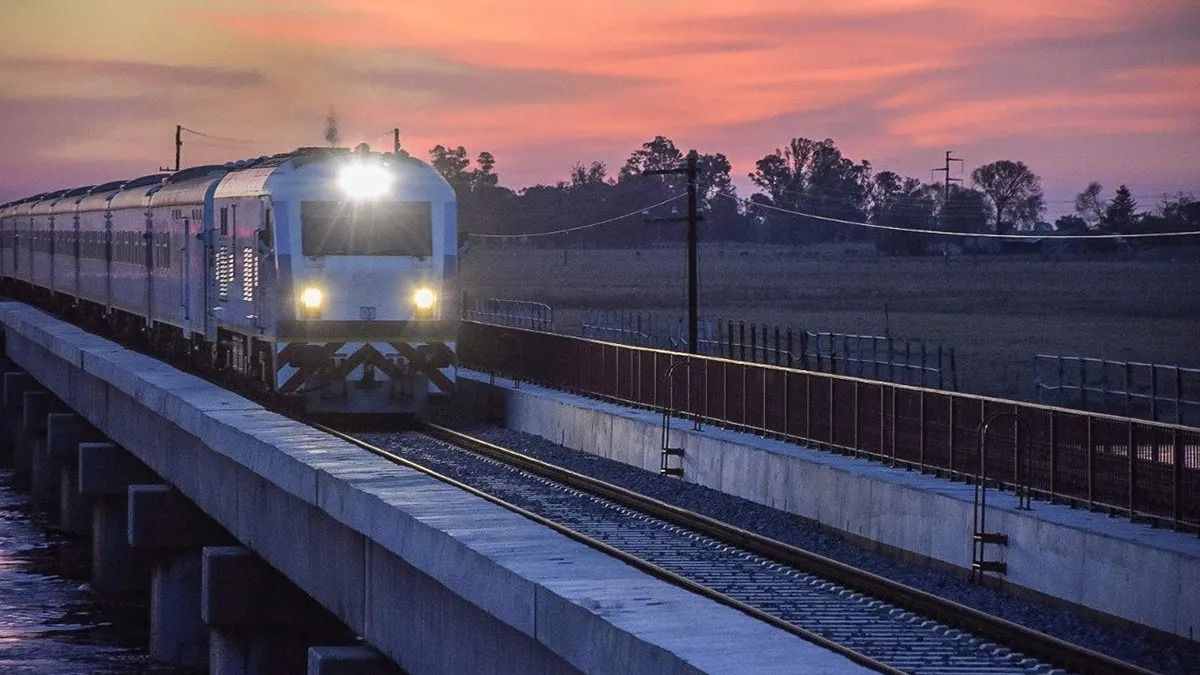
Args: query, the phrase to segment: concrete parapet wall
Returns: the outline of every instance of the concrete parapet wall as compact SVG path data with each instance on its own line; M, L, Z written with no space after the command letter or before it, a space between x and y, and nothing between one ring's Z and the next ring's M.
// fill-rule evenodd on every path
M845 659L725 607L659 581L499 507L266 410L244 398L17 303L0 303L0 324L5 329L7 355L108 438L125 449L237 539L407 672L780 672L805 673L862 671Z
M712 427L693 432L691 422L673 420L670 445L685 447L683 479L805 517L882 547L966 570L972 565L973 486L850 457ZM1032 511L1017 510L1014 494L990 491L987 530L1008 534L1008 547L988 546L988 556L1008 563L1005 583L1107 615L1194 640L1200 640L1200 538L1046 502L1035 502ZM524 383L515 388L509 379L489 384L487 376L460 369L457 393L464 407L489 416L502 409L507 427L657 473L661 457L661 415L656 412L618 406Z

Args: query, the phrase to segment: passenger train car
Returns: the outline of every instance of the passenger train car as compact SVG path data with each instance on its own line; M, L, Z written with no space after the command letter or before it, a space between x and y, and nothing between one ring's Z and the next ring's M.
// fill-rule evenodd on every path
M378 154L362 146L356 150L313 148L219 166L206 166L38 195L0 206L0 273L8 292L144 343L170 356L198 360L318 413L415 412L423 407L428 395L449 392L453 385L457 219L454 189L430 166L405 154Z

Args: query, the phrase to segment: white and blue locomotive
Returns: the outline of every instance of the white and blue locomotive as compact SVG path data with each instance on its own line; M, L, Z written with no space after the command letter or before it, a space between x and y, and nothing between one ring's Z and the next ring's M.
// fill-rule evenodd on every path
M430 166L405 154L381 154L358 150L312 148L220 166L207 166L34 196L0 206L0 272L8 291L172 355L197 360L296 403L311 413L415 412L423 407L429 395L452 389L455 332L454 285L457 267L456 199L452 187Z

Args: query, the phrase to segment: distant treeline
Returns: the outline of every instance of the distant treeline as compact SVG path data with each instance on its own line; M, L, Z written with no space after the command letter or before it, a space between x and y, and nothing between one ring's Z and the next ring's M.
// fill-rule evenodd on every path
M928 183L888 171L875 171L866 159L856 162L844 156L833 141L797 138L757 161L749 177L757 190L747 198L739 197L731 179L731 166L724 153L698 154L698 195L703 216L702 235L705 240L798 244L838 241L874 242L882 252L916 254L942 249L941 237L852 227L779 210L881 225L973 233L1027 233L1035 237L1082 233L1132 233L1200 230L1200 203L1187 194L1165 196L1151 209L1141 209L1124 184L1107 200L1100 184L1092 182L1075 199L1075 213L1048 223L1040 220L1046 208L1040 178L1021 161L998 160L971 170L969 183ZM430 162L456 188L460 211L459 232L481 234L517 234L546 232L575 227L640 210L687 191L682 175L644 176L646 170L680 167L687 159L669 138L658 136L633 151L614 176L604 162L574 165L568 178L553 185L536 185L515 191L500 184L493 154L481 151L473 162L463 146L431 148ZM556 245L639 246L683 239L684 226L648 220L686 212L686 200L679 199L639 215L598 227L532 241ZM1160 240L1165 243L1197 243L1194 237ZM1120 243L1097 244L1106 249Z

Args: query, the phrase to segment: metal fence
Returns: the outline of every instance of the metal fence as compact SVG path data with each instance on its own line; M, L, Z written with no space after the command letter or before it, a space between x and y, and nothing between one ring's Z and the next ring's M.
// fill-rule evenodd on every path
M705 355L819 371L957 391L958 382L954 347L926 341L882 336L808 331L757 323L718 319L699 321L697 351ZM582 323L582 337L680 351L687 347L687 327L684 319L657 314L625 311L591 311Z
M780 438L956 478L975 479L979 466L978 427L997 412L1019 416L994 427L987 441L987 479L1014 490L1027 481L1035 496L1167 523L1181 530L1200 531L1200 429L1161 423L809 371L519 329L464 322L459 345L460 361L468 367L618 402L661 409L670 406L697 421ZM668 385L663 373L679 362L685 363Z
M1174 365L1118 361L1072 356L1037 354L1035 358L1035 393L1037 400L1060 405L1148 419L1200 426L1200 369L1182 367Z
M469 321L505 326L526 328L543 331L552 331L554 327L554 316L552 307L546 304L536 302L490 298L485 300L471 300L464 297L462 318Z

